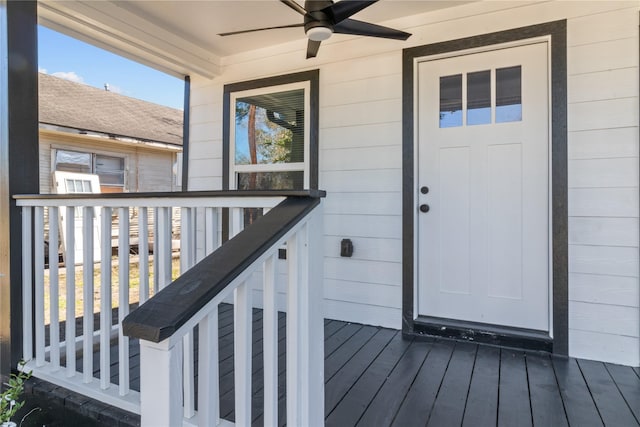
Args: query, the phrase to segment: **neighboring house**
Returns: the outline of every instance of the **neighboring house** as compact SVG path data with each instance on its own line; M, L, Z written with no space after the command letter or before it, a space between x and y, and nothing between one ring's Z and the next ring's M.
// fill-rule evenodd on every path
M309 203L304 219L320 211L308 201L327 191L321 202L323 226L304 228L305 236L288 242L286 257L298 262L277 277L289 275L288 316L310 316L305 323L287 319L288 366L307 388L297 389L296 379L287 382L289 416L323 411L321 392L316 388L323 352L311 325L316 316L399 329L406 336L446 336L542 350L555 354L640 367L639 195L639 1L462 1L458 2L380 1L356 17L412 33L407 42L336 34L322 44L316 58L304 59L316 44L303 38L300 28L222 37L217 33L303 22L297 2L103 2L40 2L40 21L187 79L190 84L188 156L188 191L283 189L290 203ZM251 371L251 304L244 269L235 295L227 285L229 262L218 269L204 262L133 312L123 329L143 342L141 376L166 406L150 397L104 392L104 401L143 412L143 423L156 415L170 421L194 416L193 395L182 394L183 346L186 367L192 361L193 336L179 328L200 325L200 361L216 357L218 311L194 316L222 299L218 283L235 298L236 423L249 425L251 382L242 372ZM204 261L234 261L243 269L248 256L232 240ZM264 286L274 293L275 255L265 262ZM217 398L217 365L203 374L216 377L197 391ZM238 209L218 215L231 218L230 237L242 227ZM106 360L102 386L85 374L96 395L110 386ZM207 253L209 244L198 228L194 253ZM277 380L272 380L264 396L277 406ZM292 281L301 276L318 286L298 290ZM264 341L277 347L277 320L275 333L266 331ZM302 247L309 249L309 258L289 255ZM22 295L22 282L12 282L12 295ZM313 236L321 238L320 252L314 252ZM216 406L204 415L217 420ZM238 193L224 192L215 196L232 198ZM11 233L22 233L17 219ZM164 408L176 400L179 410ZM234 198L231 209L244 206ZM207 210L201 217L219 218ZM316 415L296 420L322 420ZM319 289L322 301L311 300Z
M45 74L39 72L40 171L40 189L42 193L56 192L52 172L62 171L95 174L99 175L101 192L179 191L181 187L181 179L178 175L181 167L183 111L159 105Z

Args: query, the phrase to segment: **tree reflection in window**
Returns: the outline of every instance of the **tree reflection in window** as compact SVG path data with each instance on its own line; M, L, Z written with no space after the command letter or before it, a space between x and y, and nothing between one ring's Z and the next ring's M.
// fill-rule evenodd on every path
M235 165L260 165L287 164L291 166L272 171L238 173L238 189L270 189L274 190L301 189L303 185L304 142L304 89L298 89L289 91L237 98L235 108Z

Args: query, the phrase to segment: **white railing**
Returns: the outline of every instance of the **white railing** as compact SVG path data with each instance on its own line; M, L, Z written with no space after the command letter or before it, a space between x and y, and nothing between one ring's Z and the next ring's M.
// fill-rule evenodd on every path
M249 228L195 268L152 299L149 305L142 307L125 320L125 332L140 338L141 360L141 426L204 426L233 425L227 420L221 419L218 332L219 305L232 297L234 308L234 363L235 425L250 426L252 422L252 332L253 293L258 288L262 293L263 343L264 425L278 426L278 292L276 267L279 249L286 245L286 371L286 412L287 426L319 426L324 424L324 388L322 282L322 218L321 205L313 206L286 227L285 232L272 238L265 249L261 239L268 233L255 231L259 227ZM163 318L167 301L174 301L185 306L189 300L201 301L201 307L188 317L178 309L168 313L169 319ZM253 261L246 269L237 258L238 248L245 248ZM211 283L202 283L209 266L221 264L226 267L210 274ZM282 209L289 199L269 213L274 219L285 215ZM199 347L197 367L193 360L193 342L196 332ZM251 276L261 271L261 284L256 285ZM197 391L192 374L197 369ZM210 299L203 301L203 293L212 294Z
M223 208L230 208L230 233L237 233L243 226L243 208L272 208L286 197L282 196L251 196L235 197L226 192L195 195L184 194L173 196L136 195L80 196L16 196L17 205L22 207L23 225L23 358L28 361L25 368L40 378L134 413L140 413L140 393L130 387L129 338L122 333L121 322L129 314L131 286L131 266L138 267L138 301L140 305L172 281L172 260L176 255L172 233L172 219L179 215L180 221L179 247L180 271L184 272L220 246L223 214ZM185 332L184 339L185 390L193 389L193 336ZM137 254L131 256L132 214L136 217ZM185 394L185 415L193 414L193 395ZM111 350L117 347L118 372L111 372ZM215 335L215 323L208 323L199 329ZM117 258L112 257L112 238L117 232ZM49 268L45 266L45 240L48 244ZM117 306L118 321L113 324L112 313ZM64 270L59 262L59 245L64 262ZM99 316L99 326L94 329L94 316ZM99 359L94 367L94 354L97 350ZM82 326L77 328L78 315L82 317ZM115 260L117 275L111 275ZM114 217L119 221L115 229L112 223ZM118 286L114 286L114 278L118 277ZM79 259L77 245L82 247ZM95 293L98 283L101 291ZM66 280L61 281L63 270ZM64 320L64 330L59 328Z

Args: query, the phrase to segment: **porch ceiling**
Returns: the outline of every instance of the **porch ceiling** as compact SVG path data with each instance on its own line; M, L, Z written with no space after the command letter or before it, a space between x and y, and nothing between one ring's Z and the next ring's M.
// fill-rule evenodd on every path
M178 76L195 73L211 78L220 73L221 60L226 56L306 38L302 28L279 29L220 38L217 33L298 23L302 22L302 16L275 0L154 1L129 0L125 1L74 1L44 0L39 2L39 18L41 24L159 69ZM356 14L355 19L376 23L424 13L469 2L464 1L408 0L384 0Z

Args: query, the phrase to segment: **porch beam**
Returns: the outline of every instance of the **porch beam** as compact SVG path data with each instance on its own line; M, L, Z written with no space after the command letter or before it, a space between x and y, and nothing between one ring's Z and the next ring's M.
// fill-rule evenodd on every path
M0 376L7 376L11 369L16 367L22 353L22 236L21 213L11 195L39 192L38 149L38 88L37 65L37 3L33 1L0 0L0 193Z

